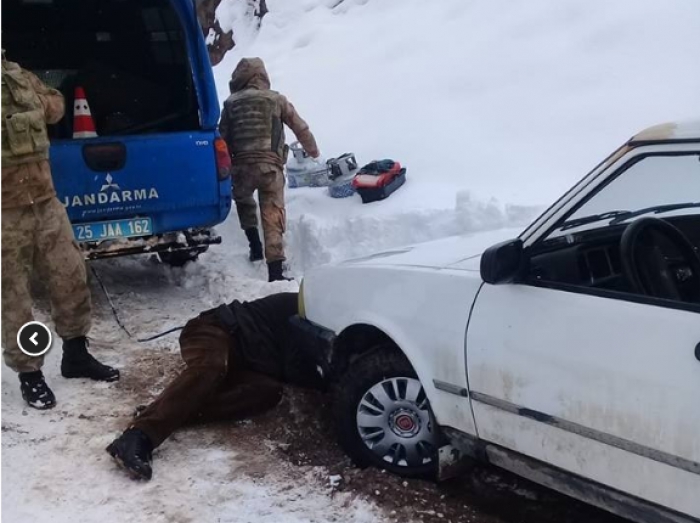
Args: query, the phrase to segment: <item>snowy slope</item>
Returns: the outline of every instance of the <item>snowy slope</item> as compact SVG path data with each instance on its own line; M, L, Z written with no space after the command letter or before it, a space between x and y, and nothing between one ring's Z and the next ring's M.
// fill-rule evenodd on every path
M221 99L228 95L228 77L241 56L260 56L266 61L274 87L288 96L311 125L326 158L353 151L362 163L381 157L395 157L408 167L408 184L390 200L365 210L358 199L338 205L319 189L302 194L288 190L291 254L297 272L315 263L357 254L356 244L369 240L365 235L348 237L346 218L352 219L354 234L375 231L370 247L390 247L408 239L420 240L478 228L526 223L527 212L515 220L503 211L490 222L469 215L474 201L489 205L492 211L507 204L542 206L552 201L631 135L650 125L700 114L700 69L694 65L700 55L700 4L695 0L531 0L527 2L458 0L268 0L269 10L258 35L243 18L240 3L224 0L217 13L223 28L234 27L237 45L215 69ZM316 230L323 237L317 257L310 258L303 248Z

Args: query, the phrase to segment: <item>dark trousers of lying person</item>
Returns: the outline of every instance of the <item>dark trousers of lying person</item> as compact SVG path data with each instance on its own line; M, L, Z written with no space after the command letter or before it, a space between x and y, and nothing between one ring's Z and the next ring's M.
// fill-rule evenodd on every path
M187 323L180 336L181 353L187 368L166 387L157 399L143 410L125 432L107 447L108 452L133 478L150 479L152 475L152 451L183 425L199 422L241 419L274 407L282 397L282 386L285 382L305 386L318 387L322 381L313 360L295 346L289 319L297 313L297 293L282 293L249 302L235 302L202 313Z

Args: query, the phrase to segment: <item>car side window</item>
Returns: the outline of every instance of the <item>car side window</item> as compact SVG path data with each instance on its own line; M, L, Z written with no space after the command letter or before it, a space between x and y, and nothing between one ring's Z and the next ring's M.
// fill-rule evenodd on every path
M532 247L529 277L536 282L562 284L588 289L607 290L667 299L700 303L700 269L698 265L700 249L700 152L679 154L657 154L640 157L623 166L616 174L564 218L541 240Z

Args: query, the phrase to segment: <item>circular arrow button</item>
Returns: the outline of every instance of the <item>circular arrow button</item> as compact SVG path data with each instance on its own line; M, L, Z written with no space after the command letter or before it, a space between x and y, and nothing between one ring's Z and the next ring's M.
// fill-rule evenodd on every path
M36 321L32 321L25 324L21 327L17 335L17 342L21 351L30 356L35 357L41 356L46 353L50 349L52 342L52 338L51 333L47 326L40 322Z

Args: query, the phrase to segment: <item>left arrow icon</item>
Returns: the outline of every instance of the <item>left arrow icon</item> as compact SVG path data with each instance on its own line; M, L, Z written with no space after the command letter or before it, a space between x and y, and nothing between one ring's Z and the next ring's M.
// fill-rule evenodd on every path
M33 321L25 324L21 327L17 334L17 343L20 350L28 356L37 357L41 356L49 350L51 345L52 339L50 330L43 324L37 321Z

